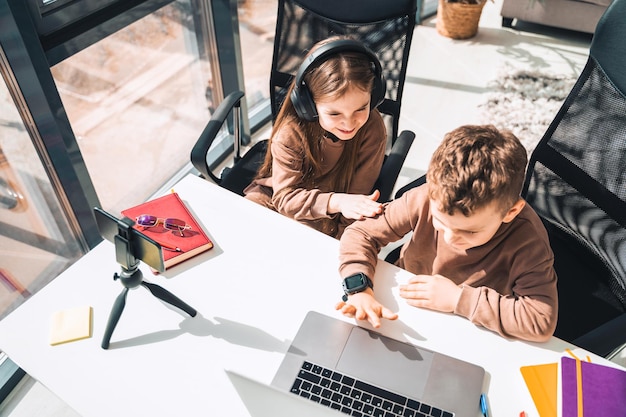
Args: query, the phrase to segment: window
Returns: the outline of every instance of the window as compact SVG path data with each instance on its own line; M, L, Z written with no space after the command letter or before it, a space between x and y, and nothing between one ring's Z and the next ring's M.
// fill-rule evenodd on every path
M210 111L214 108L212 75L209 62L200 56L206 45L197 24L198 17L189 0L179 0L167 5L75 54L51 68L52 73L82 155L103 208L116 212L147 199L188 163L190 150L210 117Z

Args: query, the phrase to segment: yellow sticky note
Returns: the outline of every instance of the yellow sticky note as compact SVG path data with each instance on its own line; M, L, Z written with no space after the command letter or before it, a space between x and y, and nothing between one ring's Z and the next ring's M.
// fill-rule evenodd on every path
M58 311L53 314L51 321L50 344L54 345L87 338L91 337L92 325L92 306L82 306Z

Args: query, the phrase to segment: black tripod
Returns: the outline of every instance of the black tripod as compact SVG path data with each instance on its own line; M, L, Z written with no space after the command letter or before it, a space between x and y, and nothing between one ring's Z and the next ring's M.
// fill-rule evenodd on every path
M122 272L114 274L114 280L120 280L124 288L113 304L101 345L102 349L108 349L111 336L118 322L126 304L126 297L129 290L142 285L152 293L157 298L184 311L192 317L196 317L197 311L165 289L155 284L144 282L142 273L139 267L140 261L143 261L160 272L164 272L164 267L161 246L156 242L131 227L135 223L129 218L118 219L101 209L95 208L94 210L98 227L103 237L114 243L117 261L121 266Z
M196 317L197 311L168 291L156 284L148 283L143 281L143 274L138 268L138 261L133 268L129 269L122 267L122 273L114 273L114 280L119 279L125 288L122 291L115 300L108 321L101 345L102 349L108 349L111 337L114 330L124 309L126 302L126 297L129 290L141 285L148 289L154 296L184 311L192 317Z

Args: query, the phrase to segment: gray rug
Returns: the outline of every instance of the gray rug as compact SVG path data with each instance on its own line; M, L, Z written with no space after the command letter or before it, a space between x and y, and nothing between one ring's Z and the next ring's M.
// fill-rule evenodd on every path
M498 78L489 83L490 92L486 94L485 102L479 106L481 123L490 123L501 129L507 129L513 132L520 140L530 153L543 135L575 83L578 76L554 74L533 69L523 69L506 66L500 70Z

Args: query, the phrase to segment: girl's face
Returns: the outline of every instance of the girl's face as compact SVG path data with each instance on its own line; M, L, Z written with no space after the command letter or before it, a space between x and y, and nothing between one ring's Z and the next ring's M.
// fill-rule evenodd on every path
M370 112L370 104L371 94L356 87L352 86L341 97L325 100L319 100L316 104L320 126L334 135L341 140L348 140L352 139L361 127L367 122Z

